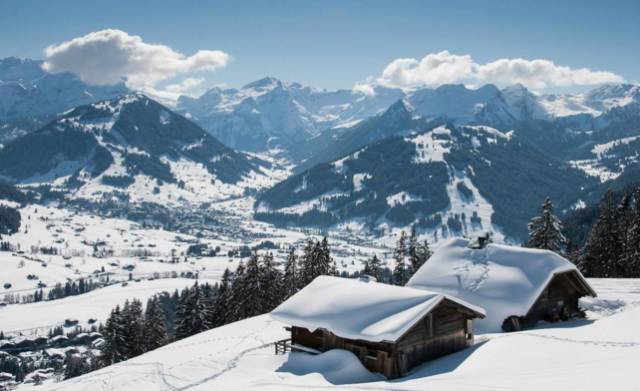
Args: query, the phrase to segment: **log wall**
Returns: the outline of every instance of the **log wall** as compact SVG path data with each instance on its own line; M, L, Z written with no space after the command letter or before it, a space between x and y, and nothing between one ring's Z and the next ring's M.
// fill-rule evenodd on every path
M387 342L374 342L359 340L353 340L340 337L327 330L318 330L311 332L304 328L292 326L292 343L309 347L322 351L334 349L344 349L353 352L368 370L381 373L389 378L393 378L404 375L414 367L427 361L465 348L473 344L472 313L462 309L459 305L444 300L440 305L418 322L400 338L395 343Z

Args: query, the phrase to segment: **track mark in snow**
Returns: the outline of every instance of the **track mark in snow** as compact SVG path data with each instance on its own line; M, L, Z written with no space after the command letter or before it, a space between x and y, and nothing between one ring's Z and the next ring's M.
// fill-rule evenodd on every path
M472 262L468 262L463 265L454 268L455 271L459 273L457 276L459 285L469 291L473 292L479 289L487 279L489 274L490 268L488 264L488 257L485 251L474 251Z

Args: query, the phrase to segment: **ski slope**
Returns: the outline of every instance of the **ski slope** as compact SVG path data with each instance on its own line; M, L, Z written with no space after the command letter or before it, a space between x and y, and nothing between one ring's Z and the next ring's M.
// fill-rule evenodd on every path
M376 376L367 376L348 353L331 351L319 356L311 356L301 353L274 356L273 341L287 337L284 325L265 315L230 324L177 342L122 363L61 383L46 383L37 387L23 385L25 389L38 390L252 390L322 389L327 388L358 390L567 390L638 389L640 373L637 369L640 354L640 280L593 279L589 281L599 294L599 298L590 298L582 303L588 311L588 319L564 323L542 324L536 329L517 333L478 335L474 347L422 365L403 378L392 381L381 380Z

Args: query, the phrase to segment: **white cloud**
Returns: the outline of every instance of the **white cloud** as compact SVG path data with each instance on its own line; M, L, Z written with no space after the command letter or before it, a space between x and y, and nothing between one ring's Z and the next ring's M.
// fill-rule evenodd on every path
M371 82L371 80L367 81L369 82L358 83L353 86L352 91L356 93L360 93L367 96L375 96L375 89Z
M390 87L411 88L424 86L429 87L436 87L444 84L461 83L471 85L490 83L501 85L508 85L520 83L531 89L537 90L554 87L585 86L623 82L624 78L616 74L605 71L593 71L587 68L576 69L571 67L558 65L551 61L543 59L528 60L519 58L513 59L501 59L484 64L475 63L470 55L457 55L444 51L437 53L431 53L421 59L407 58L396 59L386 66L380 77L376 79L377 83Z
M202 87L205 80L204 78L198 78L188 77L181 81L182 82L172 84L168 84L164 89L170 92L190 95L196 90Z
M45 60L43 68L51 73L70 72L79 76L83 81L93 84L112 84L125 80L128 87L139 89L152 88L162 81L176 76L201 71L212 71L225 67L231 59L230 55L222 51L214 50L200 50L188 57L165 45L145 43L140 36L132 35L120 30L108 29L95 32L55 45L45 48Z

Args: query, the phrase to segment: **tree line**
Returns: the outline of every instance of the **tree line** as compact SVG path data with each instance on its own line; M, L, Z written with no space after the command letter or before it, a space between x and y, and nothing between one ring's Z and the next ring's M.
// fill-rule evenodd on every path
M529 239L525 246L550 250L567 257L574 263L585 276L590 277L615 278L635 278L640 277L640 186L624 190L621 197L617 197L612 190L607 191L603 196L598 205L597 218L591 229L583 246L575 248L562 232L563 227L558 217L554 214L552 202L547 198L541 207L541 215L532 219L529 225Z
M100 329L106 342L103 346L102 365L110 365L136 356L164 345L222 325L269 312L318 276L323 275L337 275L336 266L331 256L329 242L325 239L321 240L308 240L300 256L292 246L283 267L276 263L271 252L260 255L255 250L246 263L240 262L234 273L226 268L220 282L213 285L207 283L203 284L196 281L194 285L167 297L157 295L149 299L144 310L141 301L133 299L113 309L105 324Z

